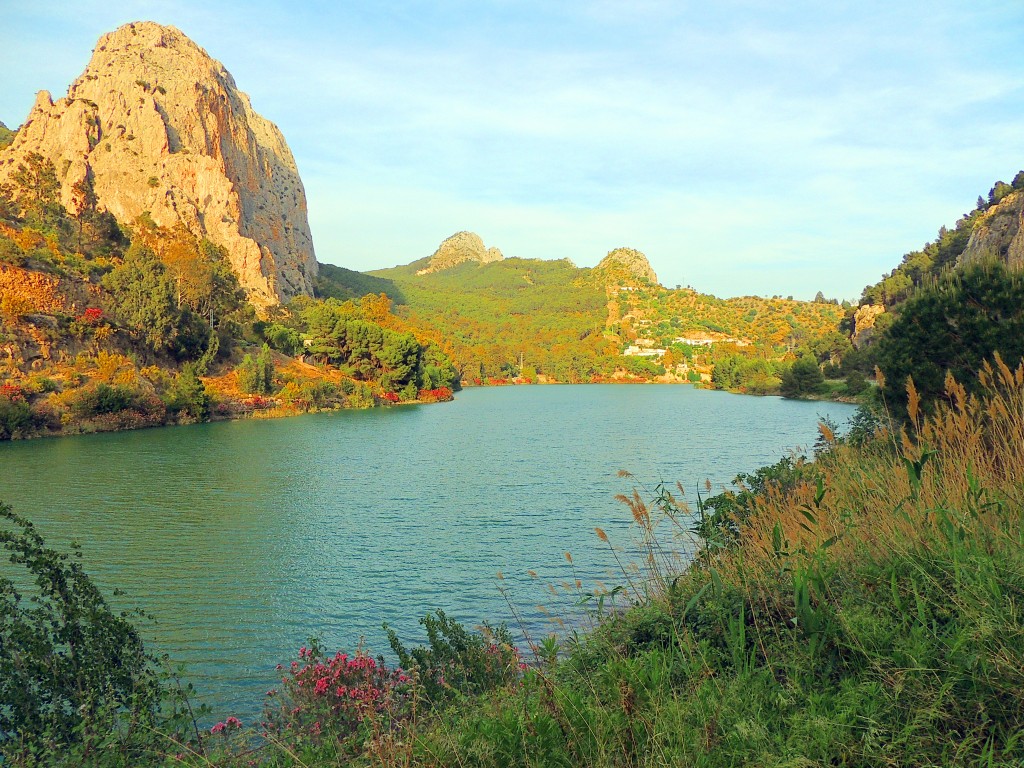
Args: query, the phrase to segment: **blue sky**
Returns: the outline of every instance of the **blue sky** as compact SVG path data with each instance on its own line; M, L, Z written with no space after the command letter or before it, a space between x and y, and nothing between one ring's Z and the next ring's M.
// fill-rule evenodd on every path
M670 2L661 0L522 2L311 2L296 8L280 2L106 2L35 0L5 7L0 35L0 119L12 127L22 122L40 88L61 96L85 66L99 35L129 21L148 19L179 27L228 68L257 110L280 126L298 162L308 199L318 260L362 270L402 264L430 254L442 239L458 230L471 229L509 256L570 259L590 267L615 246L643 249L665 286L682 284L722 296L749 294L853 297L967 210L998 179L1009 181L1024 164L1024 2L987 2Z

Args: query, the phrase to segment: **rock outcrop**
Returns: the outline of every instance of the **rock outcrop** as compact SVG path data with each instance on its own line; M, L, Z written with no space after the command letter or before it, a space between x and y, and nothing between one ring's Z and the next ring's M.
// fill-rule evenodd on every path
M450 268L465 262L475 262L482 264L500 261L504 258L500 250L495 247L486 248L480 236L473 232L461 231L445 239L431 257L426 268L417 271L417 275L429 274Z
M881 305L865 304L858 307L854 314L851 340L854 347L859 349L869 342L874 333L874 328L877 318L885 313L885 307Z
M278 127L255 112L226 69L179 30L147 21L129 24L101 37L83 74L70 86L67 96L55 101L43 90L10 147L0 151L0 183L8 181L31 152L52 161L60 183L62 203L74 213L82 209L87 185L91 184L100 207L109 210L122 225L130 225L146 211L159 226L171 227L181 221L191 232L224 247L243 287L257 306L267 306L300 294L311 294L317 266L308 223L305 194L293 157Z
M595 272L606 280L611 282L630 283L638 281L645 281L654 285L658 285L658 279L646 256L641 251L630 248L620 247L609 252L595 268Z
M1011 267L1020 268L1024 265L1024 198L1024 191L1014 191L988 210L977 220L965 250L958 259L958 264L963 265L993 257L999 258Z

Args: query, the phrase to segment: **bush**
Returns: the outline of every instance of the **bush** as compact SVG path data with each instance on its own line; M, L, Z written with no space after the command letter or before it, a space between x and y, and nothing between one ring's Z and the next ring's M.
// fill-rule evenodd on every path
M0 395L0 440L7 440L17 438L23 438L29 436L35 432L37 427L35 418L30 406L23 398L13 399Z
M517 680L525 667L505 625L494 627L485 622L480 630L468 630L441 610L437 610L434 615L429 614L420 620L426 631L429 645L407 650L394 631L385 625L391 648L398 658L401 666L408 670L415 670L427 700L438 702L462 695L481 694Z
M0 754L12 764L39 764L28 756L61 757L69 764L85 764L87 755L109 750L119 753L125 764L141 764L152 754L155 727L168 728L179 712L174 706L165 710L162 705L170 702L153 659L146 654L140 636L127 613L114 614L81 565L81 552L63 553L48 547L32 524L0 502L0 545L12 565L25 570L16 580L0 576Z
M99 415L116 413L130 408L135 402L135 393L128 386L113 384L99 383L93 386L84 388L76 393L70 404L70 409L73 415L81 419L87 419Z
M265 713L268 733L272 733L274 739L288 742L335 743L350 755L358 752L372 735L390 729L392 723L404 716L410 692L410 678L400 669L389 668L382 658L375 659L358 650L352 655L339 652L332 656L325 656L317 640L311 640L309 647L300 648L298 660L291 663L281 689L270 693Z

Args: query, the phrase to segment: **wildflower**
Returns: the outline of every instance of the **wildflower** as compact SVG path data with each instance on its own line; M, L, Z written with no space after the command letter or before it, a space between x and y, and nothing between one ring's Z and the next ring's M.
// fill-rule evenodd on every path
M232 716L227 718L226 722L227 726L238 728L242 726L241 721L236 717Z
M210 730L211 734L216 734L220 733L225 730L226 726L224 722L219 722L213 726L212 726Z

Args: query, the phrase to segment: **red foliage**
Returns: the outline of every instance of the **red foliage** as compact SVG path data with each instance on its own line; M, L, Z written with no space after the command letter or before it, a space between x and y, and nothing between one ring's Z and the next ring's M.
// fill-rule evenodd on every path
M241 400L241 405L244 410L263 410L276 407L277 404L275 400L257 395L253 395Z
M267 692L266 723L269 730L282 734L301 735L314 741L330 736L341 740L355 735L364 720L400 717L409 695L410 678L399 668L390 669L383 663L359 651L351 656L340 652L332 657L325 657L318 648L299 650L299 660L291 663L288 675L282 678L283 690Z
M393 392L386 392L381 395L381 399L389 403L398 403L400 399L399 395Z
M10 384L0 385L0 397L4 398L12 402L26 402L26 394L24 389L18 385Z
M450 401L454 399L453 394L451 389L447 387L442 387L434 389L424 389L419 391L418 395L418 399L425 402L431 402Z
M82 315L77 318L80 323L87 325L94 326L100 324L103 320L103 310L99 308L91 307L86 309Z

